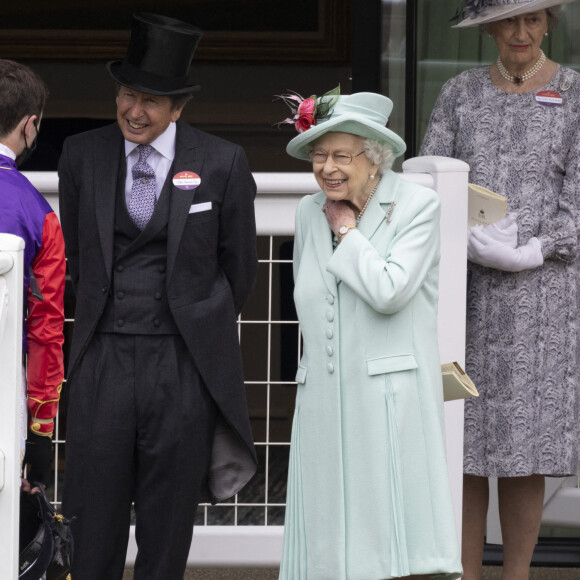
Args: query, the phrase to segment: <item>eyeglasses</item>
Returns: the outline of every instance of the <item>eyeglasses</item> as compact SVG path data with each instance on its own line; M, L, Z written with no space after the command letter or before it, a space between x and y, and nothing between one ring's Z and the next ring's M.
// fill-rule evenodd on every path
M344 153L332 153L332 159L336 165L347 165L351 164L353 159L365 153L364 150L359 153L355 155ZM309 153L309 158L313 164L325 164L329 155L327 152L312 150Z

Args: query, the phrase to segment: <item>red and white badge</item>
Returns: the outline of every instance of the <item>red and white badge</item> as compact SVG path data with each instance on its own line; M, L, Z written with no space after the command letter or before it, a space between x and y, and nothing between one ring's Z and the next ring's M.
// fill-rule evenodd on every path
M542 105L551 107L560 106L563 104L563 100L560 94L554 91L545 90L537 93L535 97L536 101Z
M199 175L193 172L189 171L182 171L173 176L173 184L178 188L184 190L189 190L197 188L201 184L201 179Z

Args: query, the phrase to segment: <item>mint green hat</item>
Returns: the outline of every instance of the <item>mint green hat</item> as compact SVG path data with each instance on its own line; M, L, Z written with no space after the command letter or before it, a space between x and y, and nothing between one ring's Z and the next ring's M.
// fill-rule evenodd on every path
M379 141L392 147L395 157L402 155L406 149L405 142L395 133L386 127L388 119L393 107L392 100L378 93L362 92L349 95L340 95L331 111L323 118L319 120L290 141L287 146L286 151L290 156L304 160L309 160L309 152L314 141L328 132L344 132ZM325 97L321 97L316 100L318 104Z

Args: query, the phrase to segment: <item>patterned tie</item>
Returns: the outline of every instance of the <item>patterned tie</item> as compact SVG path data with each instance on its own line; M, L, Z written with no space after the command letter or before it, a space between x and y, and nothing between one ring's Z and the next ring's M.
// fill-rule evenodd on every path
M155 173L152 167L146 161L148 157L155 149L150 145L138 145L139 159L133 166L132 171L133 181L131 193L128 205L128 211L135 224L142 230L145 228L153 213L156 200L156 182Z

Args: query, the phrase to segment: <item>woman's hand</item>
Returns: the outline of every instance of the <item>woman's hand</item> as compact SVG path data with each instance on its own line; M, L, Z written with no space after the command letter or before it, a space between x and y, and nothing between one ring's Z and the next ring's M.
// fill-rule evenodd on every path
M483 232L496 241L515 249L517 246L518 226L516 222L517 215L514 213L509 213L507 217L495 223L493 223L484 228Z
M346 201L335 201L327 199L326 203L324 205L322 210L325 214L329 225L334 234L337 235L340 227L344 225L356 225L356 217L353 209Z
M468 230L467 249L467 256L469 260L483 266L511 272L517 272L538 267L543 264L543 256L540 241L536 238L531 238L526 245L515 248L497 241L486 234L485 230L474 227Z

